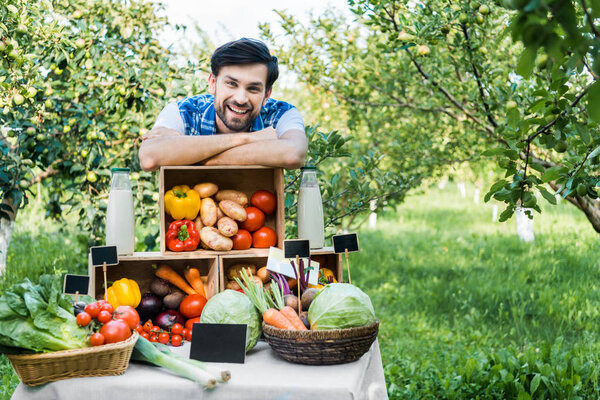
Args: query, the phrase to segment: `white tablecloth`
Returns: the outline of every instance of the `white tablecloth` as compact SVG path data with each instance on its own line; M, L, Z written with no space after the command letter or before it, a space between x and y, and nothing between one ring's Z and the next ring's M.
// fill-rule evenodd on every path
M247 354L245 364L215 364L231 372L232 379L224 384L218 384L213 390L204 390L193 382L175 375L164 369L132 362L124 374L119 376L67 379L36 387L30 387L20 384L13 395L12 400L67 400L71 399L84 400L153 400L198 399L217 400L230 399L265 400L315 400L319 399L334 400L384 400L388 398L385 383L380 352L377 340L372 345L371 349L356 362L330 366L310 366L290 363L282 359L264 341L259 341L256 347ZM175 350L180 354L189 356L189 343Z

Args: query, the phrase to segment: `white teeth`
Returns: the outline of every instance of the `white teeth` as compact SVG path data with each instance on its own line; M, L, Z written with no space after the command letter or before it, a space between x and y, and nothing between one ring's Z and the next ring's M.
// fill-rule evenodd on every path
M231 106L229 104L229 109L236 113L240 114L244 114L248 112L248 110L239 109Z

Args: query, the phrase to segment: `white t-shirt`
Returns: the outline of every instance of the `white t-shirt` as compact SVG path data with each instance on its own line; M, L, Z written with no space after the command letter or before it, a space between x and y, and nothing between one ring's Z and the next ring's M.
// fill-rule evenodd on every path
M170 128L179 132L185 135L185 129L183 119L179 112L179 108L176 102L171 102L166 105L159 114L153 128L160 127ZM304 125L302 116L296 108L291 108L282 115L275 127L279 137L284 133L290 130L299 130L304 132Z

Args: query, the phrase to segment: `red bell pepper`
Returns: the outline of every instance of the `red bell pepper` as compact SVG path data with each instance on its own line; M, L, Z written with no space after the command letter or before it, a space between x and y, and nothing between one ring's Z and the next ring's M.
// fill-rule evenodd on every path
M200 235L195 226L194 222L190 220L185 219L183 220L178 220L171 223L166 234L166 245L169 250L177 252L186 251L191 251L196 250L200 241Z

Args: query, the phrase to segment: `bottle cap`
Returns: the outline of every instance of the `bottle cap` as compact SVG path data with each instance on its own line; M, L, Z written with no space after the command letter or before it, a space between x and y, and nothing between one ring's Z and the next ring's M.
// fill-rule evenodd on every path
M316 166L307 164L303 167L301 167L301 170L316 170Z
M115 168L111 168L111 172L128 172L131 170L128 168L121 168L113 167Z

